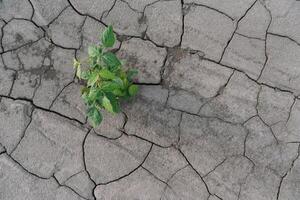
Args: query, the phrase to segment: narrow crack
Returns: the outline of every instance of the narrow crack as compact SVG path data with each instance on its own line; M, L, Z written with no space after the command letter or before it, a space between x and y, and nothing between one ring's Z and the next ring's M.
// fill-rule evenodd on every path
M54 174L49 178L53 178L60 188L61 187L66 188L67 189L74 193L81 198L86 200L90 200L86 198L81 195L72 188L64 184L61 184L55 176Z
M227 160L227 158L225 158L212 169L204 175L201 177L205 178L206 177L213 172Z
M34 110L34 106L31 111L29 116L28 116L30 119L23 132L22 133L21 137L18 142L12 150L10 154L11 156L14 152L18 147L25 136L26 134L26 132L32 121L32 117Z
M183 117L183 112L181 112L180 115L180 117L177 129L178 130L178 134L177 145L175 145L179 147L180 146L181 136L181 125Z
M170 109L181 112L186 114L195 116L200 118L209 119L213 119L218 120L224 123L229 124L236 126L238 125L242 125L242 123L237 123L229 121L226 120L216 116L209 116L198 114L193 113L183 110L170 107L169 107Z
M124 131L118 130L120 133L121 134L115 137L109 137L101 134L97 132L93 129L96 137L100 137L108 140L117 140L122 137L124 133L122 132Z
M10 52L16 51L24 47L29 46L30 46L36 43L42 39L45 38L43 37L45 36L41 37L36 40L28 42L19 46L18 47L6 50L3 50L0 54L0 55Z
M262 121L264 125L268 127L272 135L276 142L276 144L279 144L279 140L278 139L273 131L272 126L271 126L260 116L258 106L259 106L259 102L260 94L262 90L262 86L260 86L259 89L256 99L257 102L256 103L255 110L256 108L256 114L258 118Z
M64 90L72 84L74 83L74 80L64 86L55 97L52 101L49 107L47 108L50 110L51 110L53 105L54 105L55 102L58 98L63 92Z
M169 48L166 48L167 53L163 61L163 65L161 66L160 73L160 80L159 84L162 85L164 84L164 79L165 71L167 66L166 66L169 56L170 53Z
M118 0L114 0L114 2L110 9L107 10L103 12L100 18L100 21L103 21L103 17L107 17L113 9L115 7L116 3Z
M243 123L242 125L245 131L246 131L246 135L243 142L243 156L245 156L246 157L247 143L248 136L250 135L250 131L246 128L244 124L246 123Z
M224 91L226 87L229 83L235 72L235 70L233 70L231 74L228 78L225 84L220 87L217 92L215 96L209 98L215 98L220 95L223 94Z
M71 7L72 6L68 5L62 9L57 16L52 19L46 26L49 28L52 24L53 23L58 19L67 8Z
M235 19L229 15L217 9L203 4L198 3L194 3L194 2L192 3L185 3L185 5L194 6L204 7L217 12L226 17L227 18L228 18L232 21L236 20ZM184 1L182 0L181 0L182 2Z
M291 116L292 110L296 102L296 98L294 96L294 99L292 105L290 106L288 115L285 125L286 123L286 126L289 121Z
M267 41L264 39L260 39L262 38L248 36L238 32L234 33L236 34L243 37L250 39L263 41Z
M16 79L18 75L18 71L13 69L8 68L3 58L3 56L4 55L0 54L0 61L1 61L3 65L5 70L13 71L12 78L13 78L11 86L8 93L8 96L11 96L12 92Z
M272 89L282 92L284 92L289 93L295 97L295 98L300 99L300 97L294 94L294 92L286 89L284 89L274 86L268 84L263 82L259 82L258 80L254 79L251 77L244 71L240 69L230 66L226 65L222 63L219 63L214 60L207 58L203 58L201 59L206 60L217 64L227 68L232 69L239 72L244 74L247 78L259 85L261 86L265 86Z
M173 145L172 144L167 146L164 146L156 143L147 139L142 137L135 134L130 134L124 131L125 130L119 130L121 131L127 136L131 137L135 137L144 141L158 147L163 148L171 148Z
M265 54L265 61L262 68L260 73L257 79L255 80L259 80L261 77L264 71L269 58L268 59L267 48L267 43L268 35L268 31L271 25L272 21L272 15L270 10L264 5L263 5L264 7L267 11L269 15L270 19L269 23L266 30L265 37L265 43L264 48L265 52L264 50Z
M83 140L82 145L82 149L83 159L84 169L87 173L89 178L95 185L95 186L97 185L95 181L96 180L93 180L88 170L87 169L85 155L85 146L84 148L86 140L91 131L90 129L86 134Z
M300 157L300 143L298 146L298 153L296 157L292 162L291 166L290 167L287 171L281 178L278 188L277 192L276 199L279 200L281 190L282 184L283 181L286 177L292 170L294 166L295 161Z

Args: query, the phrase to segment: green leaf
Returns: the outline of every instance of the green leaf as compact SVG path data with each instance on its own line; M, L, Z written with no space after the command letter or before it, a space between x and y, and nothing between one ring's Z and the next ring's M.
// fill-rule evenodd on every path
M101 101L103 97L103 93L100 89L94 88L93 87L90 91L88 96L89 100L89 101L93 102L97 100L99 100L101 103Z
M105 52L107 53L104 53L102 58L105 64L109 67L113 68L117 67L121 65L121 63L117 57L116 56L116 55L110 52Z
M96 127L101 123L102 119L103 119L101 114L98 109L94 106L90 107L89 106L87 113L87 114L89 118L92 123L93 127Z
M114 82L107 82L103 84L102 83L101 89L106 92L109 92L117 89L121 89L120 85Z
M81 79L86 80L88 80L90 76L91 73L88 71L85 71L81 72Z
M136 95L138 91L138 86L136 85L131 85L128 89L129 95L132 96Z
M124 88L124 85L122 79L118 77L117 76L114 80L113 78L113 82L118 84L120 87L120 88Z
M94 71L90 74L87 84L89 86L93 86L97 81L99 77L99 74L95 71Z
M88 49L88 53L90 57L95 57L99 56L99 51L97 47L93 46L89 46Z
M138 73L138 71L134 69L130 69L129 71L128 69L127 75L127 79L131 82L133 79Z
M101 78L108 79L108 80L112 80L116 77L113 73L106 69L101 69L103 70L100 70L99 74Z
M122 97L126 95L126 93L120 89L114 89L116 90L112 90L112 93L117 96Z
M112 93L106 93L106 96L109 100L112 106L114 114L115 113L119 113L121 109L120 108L119 102L116 96Z
M115 41L115 35L114 35L112 26L111 25L107 27L104 31L102 35L102 36L101 40L104 47L112 47L114 45Z
M110 101L107 97L108 96L104 96L102 100L102 106L108 111L112 113L114 112L113 107Z

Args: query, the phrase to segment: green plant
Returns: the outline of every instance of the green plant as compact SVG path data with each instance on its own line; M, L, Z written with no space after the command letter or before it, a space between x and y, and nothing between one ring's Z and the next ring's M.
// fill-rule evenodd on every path
M138 86L133 83L133 78L137 75L137 71L132 69L126 70L122 68L122 64L115 54L107 49L113 46L116 41L112 26L108 26L101 35L101 44L94 46L90 46L88 49L88 57L85 62L87 66L87 70L82 70L83 62L74 59L74 67L76 70L76 76L84 82L84 86L81 90L83 100L87 106L87 115L94 128L102 122L102 115L100 110L104 109L111 113L116 113L120 112L120 100L126 100L134 96L138 90Z

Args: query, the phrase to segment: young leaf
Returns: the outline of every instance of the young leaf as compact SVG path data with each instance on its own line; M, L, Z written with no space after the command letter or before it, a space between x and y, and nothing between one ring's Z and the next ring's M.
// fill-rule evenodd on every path
M102 120L102 116L98 109L94 106L90 107L89 106L87 113L88 117L91 121L93 126L94 127L98 126L101 122Z
M116 77L113 73L106 69L101 69L103 70L100 70L99 74L101 78L108 79L108 80L112 80Z
M98 73L95 71L92 73L91 73L87 83L88 86L93 86L97 81L99 77Z
M128 90L130 96L132 96L136 95L136 94L138 91L138 86L136 85L131 85Z
M91 74L89 71L81 71L80 75L82 76L80 78L84 80L88 80Z
M88 53L90 57L97 57L99 54L98 48L94 46L89 46L88 49Z
M115 41L115 35L114 35L112 26L108 26L104 31L102 35L102 36L101 40L104 47L112 47L114 45Z
M77 68L80 64L81 63L74 58L73 60L73 64L74 68Z
M120 85L114 82L107 82L103 84L101 88L104 92L108 92L113 91L117 89L121 89Z
M114 79L113 78L113 82L119 85L121 87L119 88L124 88L124 84L121 78L117 77Z
M115 90L111 90L113 94L117 96L122 97L126 95L126 92L125 92L120 89L113 89Z
M102 100L103 96L101 90L96 88L92 88L89 93L88 98L90 102L93 102L97 100Z
M116 55L110 52L105 52L107 53L104 53L102 58L105 64L110 67L117 67L121 65L121 63L117 57L115 56Z
M102 100L102 106L108 111L112 113L114 112L113 109L113 107L110 101L107 97L108 96L104 96Z
M80 64L79 64L76 69L76 75L80 80L81 78L81 68Z
M110 93L106 93L106 97L109 99L110 103L112 106L112 108L114 113L118 113L120 112L120 108L119 101L118 102L117 97L113 94L109 92Z

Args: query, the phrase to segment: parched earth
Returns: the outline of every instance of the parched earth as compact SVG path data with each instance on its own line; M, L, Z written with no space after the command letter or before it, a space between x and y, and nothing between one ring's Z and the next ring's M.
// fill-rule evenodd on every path
M300 192L300 1L290 0L85 0L0 0L0 200L208 200L300 200ZM109 23L114 26L118 41L113 50L126 62L126 67L134 67L139 69L138 82L141 91L136 99L122 105L123 111L120 115L105 114L103 122L99 128L92 129L85 116L85 109L80 96L80 86L72 68L73 57L82 58L87 54L87 46L99 42L99 35Z

